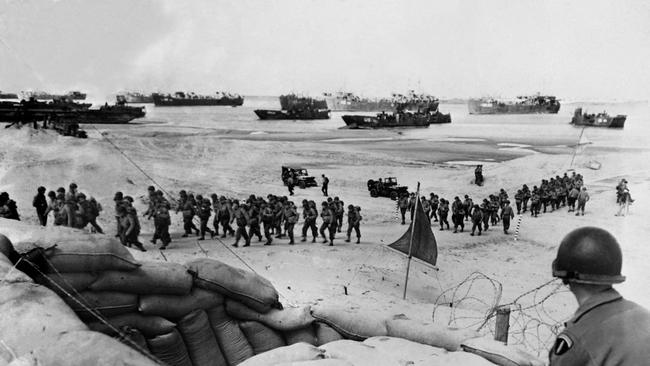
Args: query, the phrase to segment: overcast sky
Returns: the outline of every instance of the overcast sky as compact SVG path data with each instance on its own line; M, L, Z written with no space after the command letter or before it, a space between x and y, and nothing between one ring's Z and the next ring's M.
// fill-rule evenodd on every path
M368 95L382 95L414 89L444 97L458 97L492 95L505 97L534 92L550 93L565 99L650 99L650 1L615 0L527 1L520 0L416 1L274 0L188 1L104 0L18 1L0 0L0 91L34 89L60 91L80 89L102 97L123 89L150 91L193 90L199 92L224 90L251 95L276 95L290 91L317 94L344 89Z

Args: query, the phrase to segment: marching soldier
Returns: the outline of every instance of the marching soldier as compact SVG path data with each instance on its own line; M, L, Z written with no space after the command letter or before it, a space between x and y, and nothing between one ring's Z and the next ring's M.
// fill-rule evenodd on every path
M347 237L346 242L350 242L353 228L357 237L357 244L359 244L361 235L360 230L360 223L362 218L360 214L360 207L356 207L352 205L348 205L348 222Z

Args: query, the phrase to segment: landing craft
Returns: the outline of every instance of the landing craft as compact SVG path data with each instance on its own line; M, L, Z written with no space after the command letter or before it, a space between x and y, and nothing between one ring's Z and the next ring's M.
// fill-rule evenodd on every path
M174 95L155 93L152 95L153 101L156 106L236 106L242 106L244 99L240 95L227 93L218 92L213 95L200 95L192 92L188 93L182 92L175 92Z
M610 116L605 112L594 114L582 113L582 108L576 108L574 115L570 123L577 126L607 127L608 128L623 128L626 120L626 115L618 115L614 117Z
M305 120L326 119L330 119L330 111L325 100L299 96L292 94L279 96L281 106L282 110L268 110L258 109L253 112L262 120Z
M560 108L560 103L555 96L545 96L537 94L538 95L518 96L516 100L512 101L500 100L492 98L470 99L468 105L469 114L527 114L544 113L557 114Z

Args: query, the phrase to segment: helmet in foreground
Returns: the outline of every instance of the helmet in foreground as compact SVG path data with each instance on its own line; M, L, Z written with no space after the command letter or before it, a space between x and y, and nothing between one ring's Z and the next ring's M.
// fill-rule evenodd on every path
M621 276L622 258L622 253L619 245L615 238L606 230L594 227L585 227L574 230L566 235L560 244L556 258L552 265L552 273L554 277L560 278L568 282L599 285L609 285L625 281L625 276Z

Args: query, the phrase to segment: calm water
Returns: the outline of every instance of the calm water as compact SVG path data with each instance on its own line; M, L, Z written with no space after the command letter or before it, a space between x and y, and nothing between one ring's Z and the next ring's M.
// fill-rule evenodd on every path
M401 134L395 134L395 138L411 138L435 141L453 139L486 139L505 142L517 142L525 144L569 144L577 142L582 129L569 125L574 109L581 106L585 110L593 113L605 110L611 115L624 114L628 116L624 129L587 128L584 133L589 140L600 146L627 147L647 147L650 135L650 109L646 103L590 104L563 104L558 114L514 115L469 115L465 104L442 104L439 109L444 113L451 113L453 123L444 125L434 125L424 129L406 129L398 130ZM142 127L155 130L176 127L196 129L239 131L243 133L262 133L289 132L298 134L305 133L321 133L329 138L336 138L338 133L343 137L347 136L340 128L345 126L341 116L350 112L333 112L330 120L302 121L260 121L254 113L254 109L279 109L279 103L275 97L246 97L243 107L156 107L151 104L146 105L147 117L139 122L153 122Z

